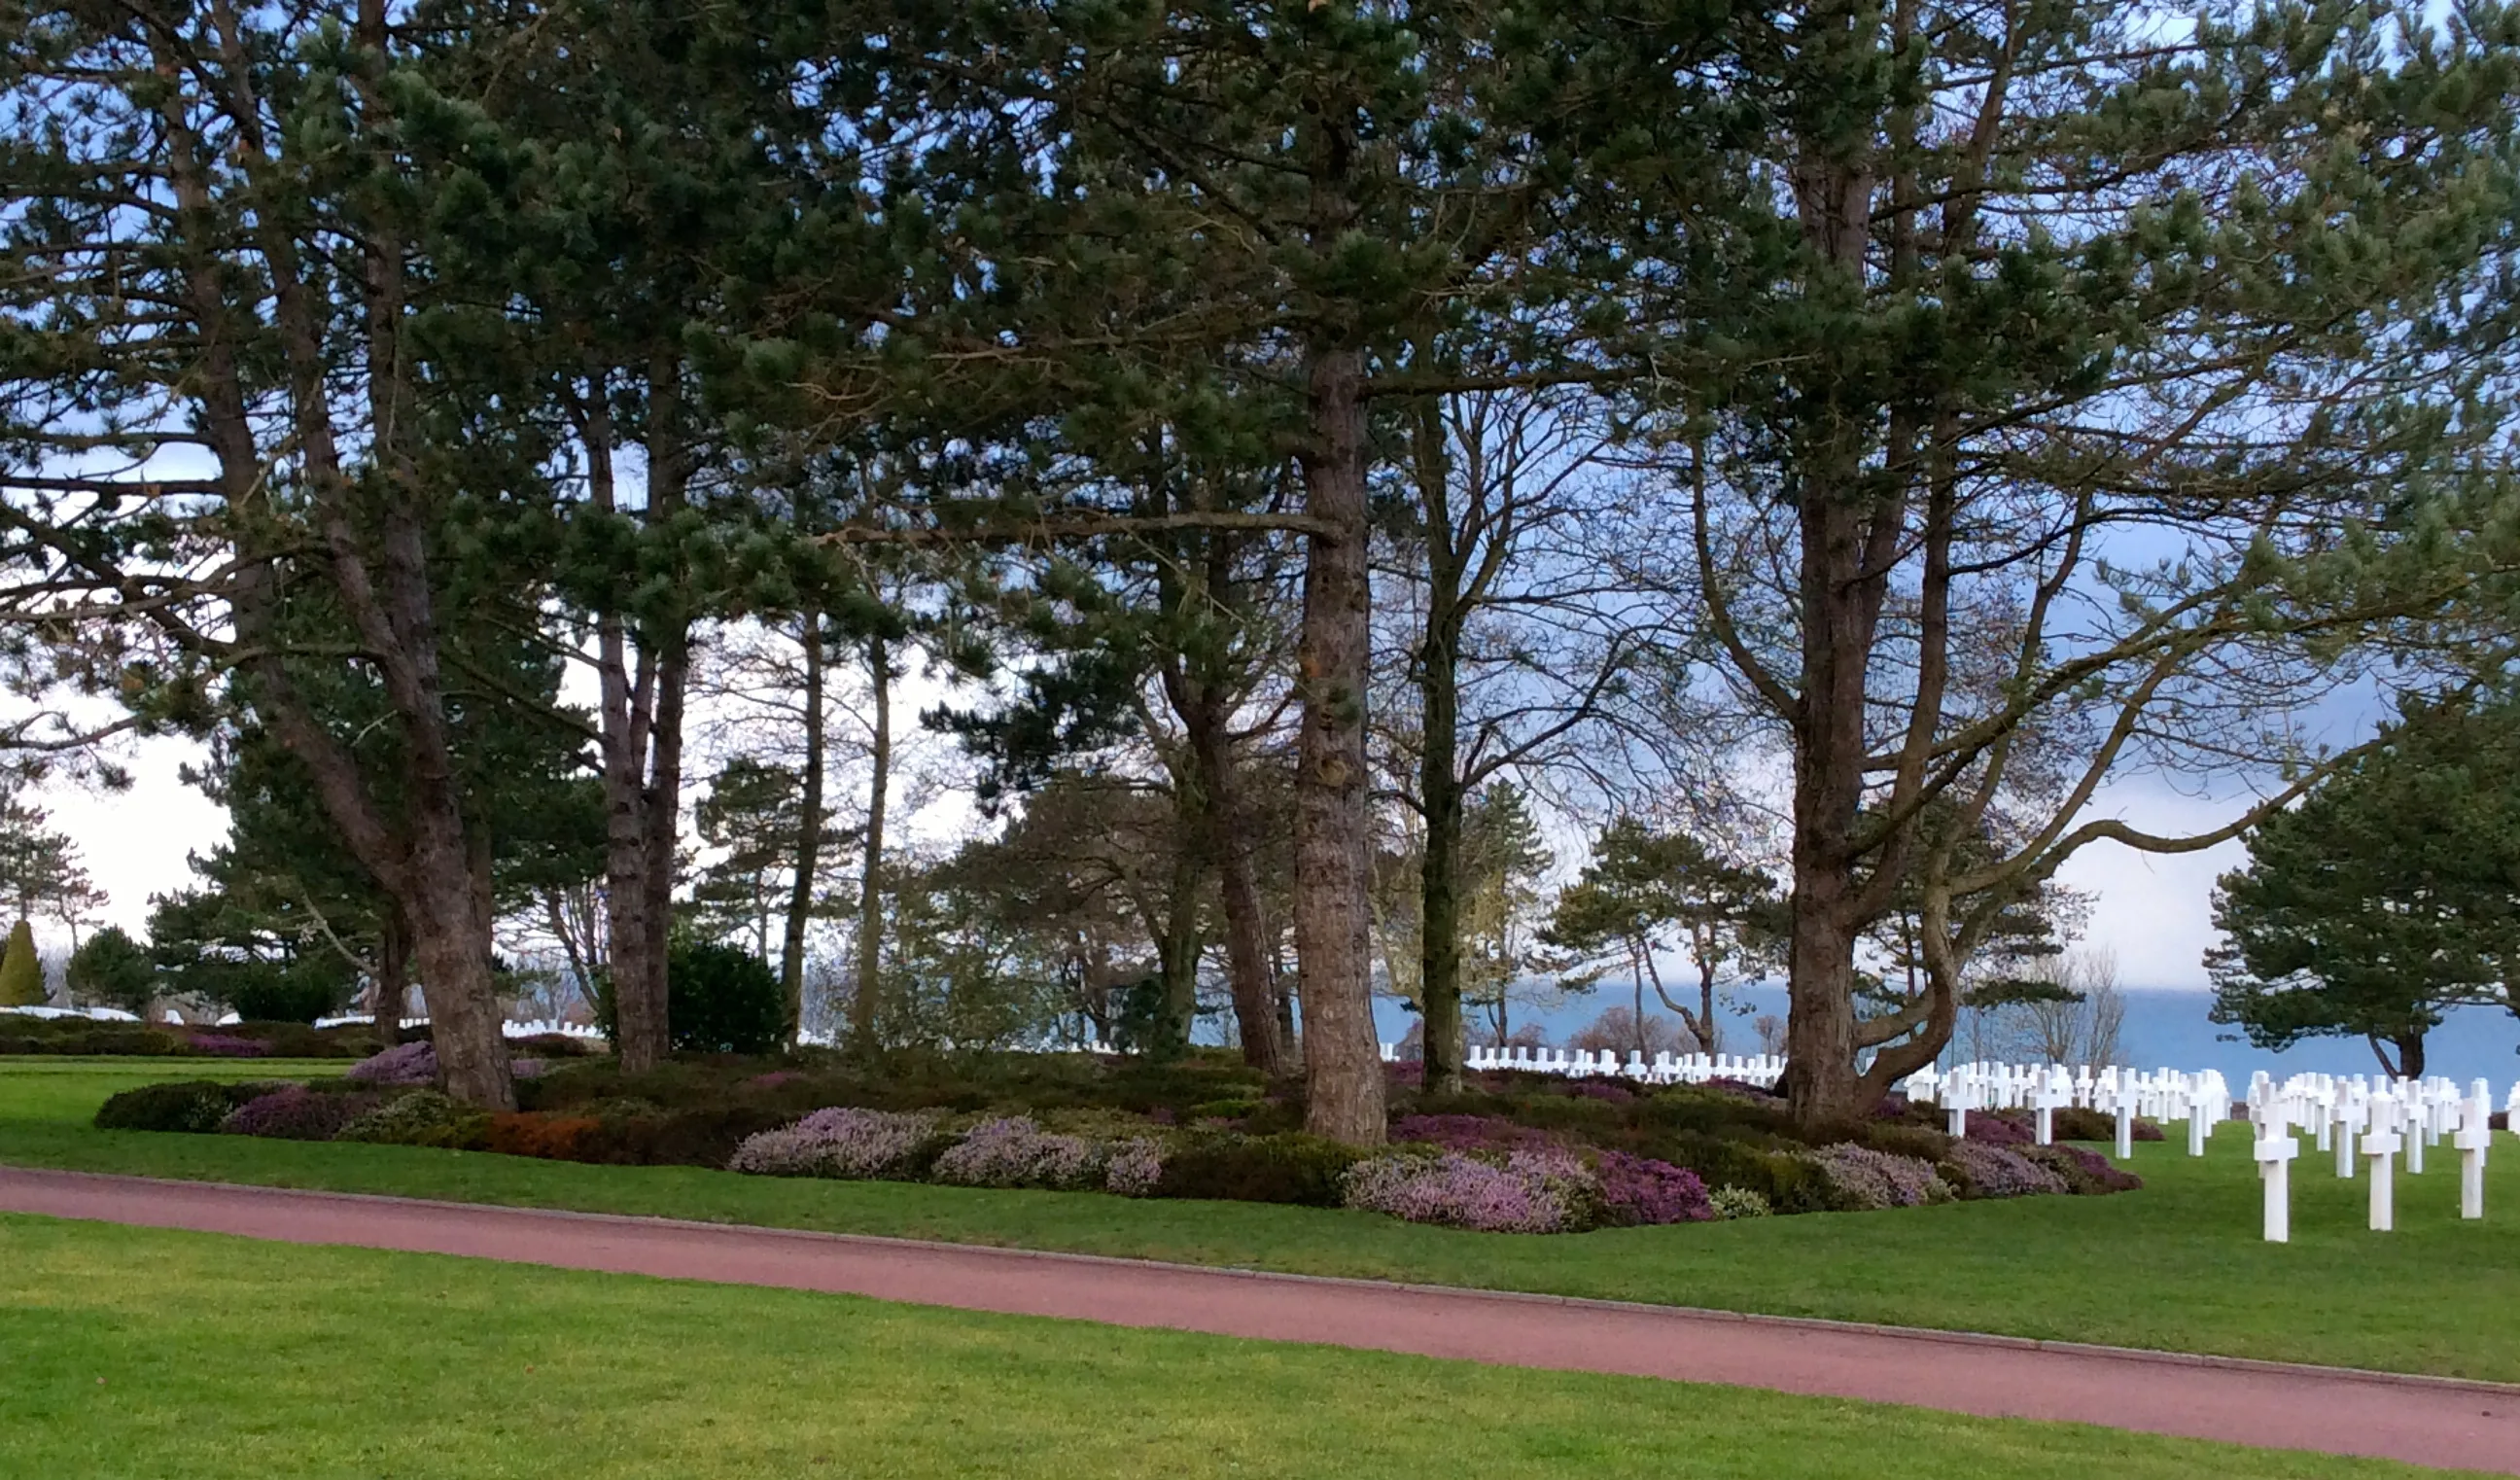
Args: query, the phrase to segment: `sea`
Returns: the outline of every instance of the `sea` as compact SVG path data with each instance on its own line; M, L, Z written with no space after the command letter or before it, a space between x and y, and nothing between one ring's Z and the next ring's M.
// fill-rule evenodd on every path
M2126 1010L2119 1060L2138 1069L2220 1070L2236 1089L2262 1068L2278 1081L2294 1073L2379 1074L2381 1065L2368 1045L2360 1038L2311 1038L2277 1054L2252 1046L2233 1029L2210 1021L2211 993L2198 988L2125 988ZM2484 1077L2501 1091L2520 1076L2520 1016L2502 1008L2453 1009L2427 1038L2427 1072L2464 1083ZM1551 1044L1561 1045L1609 1008L1631 1006L1633 997L1623 984L1604 983L1586 994L1554 995L1533 985L1527 1002L1513 1003L1510 1025L1538 1024ZM1785 995L1781 984L1759 984L1733 991L1723 1013L1722 1048L1728 1054L1757 1054L1761 1043L1755 1023L1762 1015L1785 1016ZM1397 1042L1409 1032L1415 1014L1395 1000L1376 1002L1377 1028L1384 1042ZM1648 1012L1661 1011L1647 992Z

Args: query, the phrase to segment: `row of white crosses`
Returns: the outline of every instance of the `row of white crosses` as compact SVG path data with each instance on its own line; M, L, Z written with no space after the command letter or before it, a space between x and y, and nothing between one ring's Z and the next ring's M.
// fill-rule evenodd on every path
M1901 1083L1910 1099L1935 1103L1944 1110L1950 1135L1963 1137L1969 1112L2028 1108L2034 1113L2036 1143L2053 1144L2053 1111L2070 1107L2107 1112L2115 1117L2115 1154L2120 1161L2132 1156L2134 1120L2138 1116L2159 1120L2185 1119L2190 1155L2203 1155L2211 1127L2228 1116L2231 1099L2227 1082L2217 1070L2187 1073L2167 1069L2143 1073L2125 1067L2024 1065L1973 1062L1944 1070L1924 1069Z
M1772 1055L1727 1055L1655 1054L1650 1059L1632 1050L1623 1058L1615 1051L1552 1050L1514 1046L1508 1048L1473 1047L1465 1055L1465 1067L1474 1071L1508 1070L1576 1076L1621 1077L1652 1084L1700 1084L1721 1079L1773 1087L1783 1074L1784 1059ZM1379 1046L1384 1062L1398 1060L1398 1046L1386 1043Z
M2289 1167L2300 1151L2295 1126L2310 1128L2319 1151L2333 1151L2337 1176L2353 1179L2358 1158L2368 1163L2368 1228L2375 1232L2394 1232L2396 1165L2402 1152L2410 1176L2424 1173L2426 1147L2448 1139L2460 1155L2460 1217L2473 1221L2484 1217L2484 1175L2492 1139L2493 1099L2487 1081L2475 1079L2464 1094L2449 1079L2366 1081L2362 1076L2297 1075L2278 1087L2264 1071L2254 1077L2247 1105L2256 1130L2255 1153L2264 1186L2264 1237L2279 1243L2289 1239ZM2506 1100L2506 1123L2520 1119L2520 1084L2514 1084Z

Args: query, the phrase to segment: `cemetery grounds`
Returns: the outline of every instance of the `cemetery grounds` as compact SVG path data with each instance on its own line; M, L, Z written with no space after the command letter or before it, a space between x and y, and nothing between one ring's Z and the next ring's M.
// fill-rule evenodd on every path
M620 1474L1106 1474L1268 1473L1452 1473L1467 1452L1491 1474L1633 1473L1829 1475L1859 1453L1868 1474L2053 1474L2090 1461L2118 1474L2414 1474L2401 1466L1810 1398L914 1308L856 1300L0 1215L0 1472L32 1474L542 1474L600 1467ZM0 1062L0 1163L813 1229L1969 1330L2505 1381L2520 1380L2520 1159L2492 1162L2486 1223L2458 1221L2454 1168L2401 1179L2399 1232L2365 1231L2362 1183L2298 1175L2291 1244L2262 1243L2247 1126L2226 1125L2202 1160L2175 1140L2138 1147L2143 1191L1532 1236L1462 1233L1337 1210L737 1176L695 1168L596 1166L421 1148L94 1131L87 1121L106 1095L157 1078L202 1076L203 1065L51 1058ZM239 1077L338 1071L339 1062L221 1064Z

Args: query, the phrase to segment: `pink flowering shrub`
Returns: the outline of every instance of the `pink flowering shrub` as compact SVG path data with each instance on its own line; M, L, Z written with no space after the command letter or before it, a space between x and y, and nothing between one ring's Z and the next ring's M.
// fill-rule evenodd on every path
M1932 1164L1921 1159L1882 1152L1848 1142L1822 1147L1812 1158L1842 1197L1855 1208L1869 1210L1922 1205L1953 1200L1955 1191L1937 1174Z
M1975 1111L1967 1116L1964 1132L1967 1142L2000 1147L2032 1144L2036 1140L2035 1128L2025 1113L2014 1111Z
M2066 1185L2067 1190L2084 1195L2138 1189L2144 1185L2139 1177L2116 1165L2096 1151L2082 1146L2057 1144L2044 1147L2026 1147L2019 1153L2055 1174Z
M791 1126L753 1135L740 1144L728 1164L730 1170L759 1175L823 1177L860 1180L916 1179L937 1134L937 1117L931 1113L898 1113L849 1107L832 1107L814 1112Z
M973 1187L1076 1188L1090 1185L1102 1174L1107 1153L1104 1147L1084 1137L1046 1132L1027 1115L983 1120L938 1157L932 1172L935 1181Z
M352 1065L344 1076L355 1081L383 1085L425 1086L435 1084L438 1078L438 1064L432 1044L427 1041L417 1041L396 1046Z
M350 1122L381 1105L382 1097L373 1093L322 1093L294 1083L251 1099L231 1111L217 1126L222 1133L306 1141L328 1141Z
M272 1055L272 1045L264 1041L234 1035L197 1032L189 1035L187 1042L191 1052L205 1055L231 1057L263 1057Z
M1384 1155L1362 1162L1349 1172L1345 1189L1345 1205L1417 1223L1438 1224L1478 1231L1540 1233L1577 1231L1598 1218L1600 1190L1591 1172L1573 1153L1555 1149L1527 1149L1508 1152L1500 1162L1450 1150L1434 1155Z
M2006 1145L1989 1144L1972 1139L1953 1143L1948 1158L1967 1180L1979 1197L2004 1197L2068 1192L2065 1177Z
M1703 1182L1695 1172L1659 1160L1617 1151L1604 1151L1595 1167L1605 1223L1621 1226L1652 1226L1713 1220L1717 1215Z
M1141 1197L1153 1195L1161 1182L1165 1148L1162 1143L1152 1138L1140 1138L1120 1143L1110 1148L1104 1171L1104 1189L1118 1195Z

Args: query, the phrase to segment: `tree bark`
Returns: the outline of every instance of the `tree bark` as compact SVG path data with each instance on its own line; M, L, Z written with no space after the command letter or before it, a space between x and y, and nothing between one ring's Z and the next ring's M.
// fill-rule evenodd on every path
M1225 941L1230 981L1244 1062L1275 1079L1286 1070L1260 892L1251 868L1251 844L1243 820L1241 778L1228 733L1228 718L1212 695L1203 694L1183 715L1203 799L1197 821L1204 833L1204 849L1213 865L1226 925Z
M1160 996L1155 1019L1141 1052L1157 1060L1175 1059L1186 1054L1195 1019L1197 967L1205 945L1199 918L1205 871L1198 850L1189 836L1176 853L1164 906L1164 920L1156 940ZM1195 818L1183 820L1195 827Z
M879 1047L877 1039L882 928L881 877L886 795L891 755L889 645L880 637L870 638L866 649L873 693L873 734L870 756L872 774L863 855L849 1045L853 1053L870 1055Z
M616 1052L623 1072L643 1072L663 1061L671 1046L665 972L680 799L682 726L688 672L688 625L677 617L636 635L637 657L629 622L619 611L603 611L597 620L603 789L606 807L606 900L609 944L608 962ZM675 426L679 420L678 365L663 360L649 369L650 401L648 518L652 525L681 506L691 469ZM608 405L609 375L599 375L580 411L580 431L589 452L590 502L601 513L618 508L613 472L614 439Z
M1418 783L1425 833L1421 864L1420 1000L1424 1031L1424 1087L1432 1093L1457 1094L1462 1090L1463 1030L1461 979L1461 852L1465 797L1459 766L1460 643L1462 620L1462 559L1455 541L1450 472L1441 419L1431 405L1418 415L1413 455L1424 523L1428 600L1426 625L1417 663L1422 721Z
M1371 653L1368 523L1361 353L1350 347L1326 347L1316 350L1309 378L1313 439L1302 460L1309 514L1326 527L1309 541L1297 680L1303 703L1295 782L1294 916L1307 1082L1307 1130L1361 1146L1385 1140L1385 1093L1372 1009L1370 912L1371 819L1365 724Z
M820 612L810 608L800 614L800 647L803 665L805 751L800 779L798 831L782 941L781 969L784 1002L783 1042L793 1048L801 1031L806 936L812 909L824 832L823 803L826 761L825 664Z
M390 1048L400 1043L401 1021L408 995L410 944L398 906L390 904L381 913L371 1002L372 1023L383 1047Z

